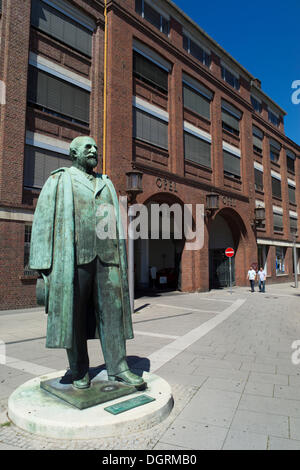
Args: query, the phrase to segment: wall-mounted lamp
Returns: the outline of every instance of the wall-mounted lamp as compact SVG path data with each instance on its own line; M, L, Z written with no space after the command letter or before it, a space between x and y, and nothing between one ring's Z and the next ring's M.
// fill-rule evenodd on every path
M208 193L206 196L206 208L205 206L207 216L211 216L213 213L215 211L219 209L219 194L215 193Z

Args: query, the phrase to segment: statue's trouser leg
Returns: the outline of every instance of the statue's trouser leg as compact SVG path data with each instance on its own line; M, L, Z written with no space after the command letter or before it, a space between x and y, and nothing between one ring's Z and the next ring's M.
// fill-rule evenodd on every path
M95 264L93 262L86 265L79 266L75 268L74 291L73 327L73 341L72 348L67 350L68 358L73 380L78 380L84 377L84 376L89 369L89 360L87 348L87 307L91 295L93 283L94 269Z
M104 358L108 375L115 375L128 369L126 358L126 347L124 334L123 315L121 296L121 287L119 266L103 263L97 257L97 263L94 288L94 303L96 307L96 320L100 338Z

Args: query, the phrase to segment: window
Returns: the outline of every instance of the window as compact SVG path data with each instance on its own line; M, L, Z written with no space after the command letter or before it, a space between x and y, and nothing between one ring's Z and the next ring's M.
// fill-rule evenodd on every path
M291 216L290 214L290 230L291 234L296 234L298 230L298 218L294 216Z
M276 163L279 161L280 156L281 146L279 143L272 139L270 139L270 160Z
M200 138L188 132L184 132L184 145L185 159L193 162L211 168L211 144L207 141Z
M286 152L287 164L287 168L289 172L295 173L295 161L296 157L294 153L288 150Z
M255 178L255 190L262 191L263 191L263 172L260 170L256 168L254 168Z
M237 90L241 89L240 88L240 81L238 77L230 71L223 65L221 67L222 79L227 83Z
M49 74L35 68L29 65L28 80L28 101L42 108L43 111L84 125L88 125L89 119L90 93L87 91Z
M251 102L253 107L256 112L261 113L262 111L262 103L256 98L252 95L251 96Z
M264 136L263 132L259 129L257 127L253 126L253 150L258 153L261 154L262 154L263 150L263 140Z
M274 126L278 127L280 123L280 117L273 112L269 109L268 112L268 116L269 122L273 124Z
M273 224L274 232L283 232L283 215L276 212L273 212Z
M25 224L24 244L24 275L30 276L34 276L37 275L37 271L31 270L29 266L30 249L31 235L32 227L33 226Z
M237 156L223 149L223 153L224 173L225 175L238 179L240 179L240 157Z
M285 260L286 248L282 247L276 247L276 275L285 274Z
M153 8L144 0L135 0L135 11L139 14L146 20L158 29L158 30L167 35L169 34L170 26L170 21L163 15Z
M140 140L144 141L162 148L168 151L168 123L163 120L140 109L133 107L133 137Z
M196 91L186 84L184 82L183 87L183 102L185 107L204 117L210 121L210 100Z
M187 35L183 34L183 48L190 54L202 63L208 67L210 67L211 59L211 55L207 52L205 50L189 37Z
M267 258L268 254L269 246L265 245L258 245L258 268L259 270L262 266L264 270L267 275Z
M64 155L63 154L59 155L55 152L29 145L25 145L24 173L24 186L27 187L41 189L51 172L62 167L70 167L72 163L71 159Z
M80 11L72 7L72 11L74 16L70 17L62 8L53 6L41 0L32 0L31 15L31 24L40 30L59 40L90 57L92 53L92 36L95 25L84 15L82 15ZM64 7L65 2L60 1L59 3ZM66 11L70 8L66 5Z
M239 136L240 130L240 120L242 116L242 113L237 109L233 106L226 102L227 101L222 100L222 128L227 131L237 136Z
M293 204L296 204L296 189L295 185L288 181L288 186L289 202Z
M168 91L168 72L164 70L160 67L138 53L135 50L133 53L133 70L134 76L155 88L162 92L167 93Z
M272 195L280 199L281 199L281 180L276 177L272 176L271 181L272 179Z

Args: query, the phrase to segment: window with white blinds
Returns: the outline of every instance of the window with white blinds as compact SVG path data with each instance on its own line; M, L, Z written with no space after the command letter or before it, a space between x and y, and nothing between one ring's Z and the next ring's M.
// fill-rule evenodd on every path
M204 166L210 168L211 166L211 144L207 141L190 133L185 131L184 134L184 149L185 159Z
M224 173L225 175L239 179L240 179L241 174L240 169L240 157L237 156L223 149L223 155Z
M272 179L272 195L276 197L281 199L282 195L281 194L281 180L278 179L272 176L271 181Z
M168 122L164 121L153 115L135 107L133 107L133 137L140 140L144 141L162 148L168 150Z
M259 191L263 191L263 172L256 168L254 168L255 178L255 189Z
M137 52L133 50L133 72L134 76L157 89L167 94L168 90L168 72L153 62Z
M76 17L71 17L63 12L64 2L58 2L61 4L62 8L55 4L50 4L53 3L40 0L32 0L31 15L31 25L48 34L56 39L81 52L90 57L92 54L92 35L93 33L91 24L84 26L85 22L91 22L91 20L86 20L86 15L81 15L80 11L76 8Z
M287 168L289 172L295 173L295 161L296 157L294 153L288 150L286 150Z
M263 148L263 140L264 136L263 132L259 129L257 127L253 126L253 150L261 154L262 154Z
M298 229L298 219L296 217L290 216L290 232L294 234L297 233Z
M283 214L275 213L273 211L273 225L274 231L281 232L283 231Z
M90 94L89 92L70 83L60 79L34 67L29 66L28 73L28 101L42 107L44 111L49 112L56 113L60 116L72 120L87 124L89 123Z
M289 198L289 202L293 204L296 204L296 188L295 186L288 183L288 190Z
M200 94L189 86L183 82L183 97L184 107L185 107L202 116L209 120L210 120L210 100Z
M24 186L27 187L41 189L51 172L62 167L70 167L72 163L71 159L62 154L60 155L54 152L29 145L25 145L24 175Z
M239 136L240 130L240 122L242 115L242 113L236 108L230 104L223 100L222 101L222 125L223 129L224 129L238 136Z
M276 141L272 139L271 138L269 142L270 146L270 160L276 163L278 162L280 157L281 145Z

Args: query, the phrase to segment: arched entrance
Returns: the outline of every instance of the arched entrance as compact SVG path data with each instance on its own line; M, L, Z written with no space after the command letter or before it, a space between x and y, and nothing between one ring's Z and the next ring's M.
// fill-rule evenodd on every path
M139 239L135 241L135 282L137 290L151 287L157 290L180 290L181 286L181 258L185 242L183 230L183 203L175 196L168 194L160 193L159 195L155 195L144 202L148 210L148 239ZM157 210L158 205L170 210L170 230L168 230L168 224L165 224L166 220L166 212L159 212L159 223L157 219L157 237L153 239L153 220L150 213L157 214L153 208L155 205ZM177 237L181 229L182 234L181 239ZM154 274L155 279L152 279L151 270Z
M237 275L242 278L242 273L237 273L237 265L236 260L245 257L245 240L247 233L244 223L238 213L232 209L225 208L219 211L211 222L209 228L209 285L210 289L217 288L229 287L230 281L229 260L225 254L225 249L231 246L235 251L235 256L231 259L232 267L232 284L235 285ZM244 261L238 266L244 266Z

